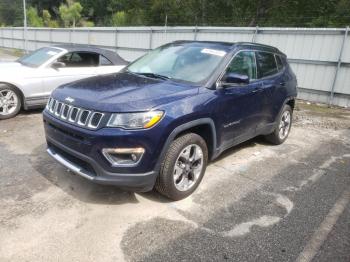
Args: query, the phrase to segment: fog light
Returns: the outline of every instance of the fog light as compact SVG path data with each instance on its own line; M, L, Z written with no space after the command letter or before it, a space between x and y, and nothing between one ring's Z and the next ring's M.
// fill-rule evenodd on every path
M107 160L109 161L112 166L136 166L140 161L145 151L144 148L106 148L102 150L102 153Z

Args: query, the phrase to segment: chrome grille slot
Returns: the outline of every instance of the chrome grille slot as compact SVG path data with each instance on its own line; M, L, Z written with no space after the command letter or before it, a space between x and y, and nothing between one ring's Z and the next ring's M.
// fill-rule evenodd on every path
M71 110L71 112L69 116L69 121L72 122L76 122L80 109L76 107L73 107Z
M62 119L67 119L68 117L68 116L71 106L65 104L63 107L62 113L61 115Z
M56 107L55 110L55 115L58 116L61 114L62 106L63 104L60 102L58 102Z
M56 105L56 100L53 99L51 103L50 112L53 113Z
M99 125L103 117L103 114L102 113L94 112L96 113L92 113L88 126L88 127L93 128L97 128Z
M81 127L85 127L91 129L97 129L100 125L105 114L98 112L93 112L93 111L73 106L59 101L52 98L50 98L46 108L46 112L48 112L52 115L62 120Z
M81 110L78 121L79 126L80 125L85 125L87 122L89 116L91 112L92 111L86 110Z

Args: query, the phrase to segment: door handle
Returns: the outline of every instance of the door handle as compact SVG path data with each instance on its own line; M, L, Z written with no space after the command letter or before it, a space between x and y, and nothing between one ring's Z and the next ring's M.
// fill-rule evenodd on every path
M281 81L283 82L280 82L281 87L282 86L286 86L286 82L285 81Z

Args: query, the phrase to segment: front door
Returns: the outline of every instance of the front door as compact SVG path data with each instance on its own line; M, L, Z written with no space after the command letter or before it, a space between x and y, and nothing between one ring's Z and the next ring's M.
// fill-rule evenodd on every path
M219 97L219 103L218 107L220 111L221 116L221 147L226 148L234 144L241 142L254 136L258 124L261 119L262 102L261 98L262 86L262 82L257 80L257 72L255 58L255 53L252 51L240 51L233 59L227 68L226 73L234 73L248 76L250 80L249 84L244 84L225 87L223 89L217 90Z

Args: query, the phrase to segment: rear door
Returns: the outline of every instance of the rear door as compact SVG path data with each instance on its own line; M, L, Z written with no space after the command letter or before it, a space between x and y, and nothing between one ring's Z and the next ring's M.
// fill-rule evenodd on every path
M257 127L257 129L261 129L274 122L274 107L275 105L274 96L281 83L282 83L281 74L277 66L275 55L274 53L261 51L256 51L256 58L258 73L258 77L262 84L260 92L260 96L262 109L261 114L261 118Z

